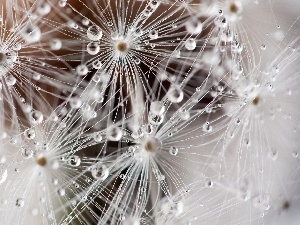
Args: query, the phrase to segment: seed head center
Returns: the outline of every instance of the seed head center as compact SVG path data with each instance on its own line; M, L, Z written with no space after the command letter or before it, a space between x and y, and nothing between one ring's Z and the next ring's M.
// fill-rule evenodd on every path
M129 47L128 45L129 44L124 41L120 41L116 43L116 47L117 51L121 52L122 53L126 53L127 52Z
M161 148L161 143L157 138L151 137L147 137L142 143L142 149L147 152L152 153L154 153L160 150Z
M254 105L259 105L257 104L261 101L260 100L259 96L257 96L253 98L252 101L253 106Z
M229 9L231 13L237 13L239 10L238 6L234 3L232 3L231 2L230 7Z
M46 158L42 156L41 156L39 157L38 157L36 161L38 165L43 166L45 166L47 162Z

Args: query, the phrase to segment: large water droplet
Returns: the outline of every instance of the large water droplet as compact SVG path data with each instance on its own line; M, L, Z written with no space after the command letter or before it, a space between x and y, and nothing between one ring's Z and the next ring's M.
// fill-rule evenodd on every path
M99 26L95 25L93 25L89 27L87 31L87 36L90 40L95 41L97 41L101 39L103 34L102 35L102 31Z
M91 172L92 176L96 179L102 181L104 181L109 175L109 170L105 165L98 163L93 166L92 165Z

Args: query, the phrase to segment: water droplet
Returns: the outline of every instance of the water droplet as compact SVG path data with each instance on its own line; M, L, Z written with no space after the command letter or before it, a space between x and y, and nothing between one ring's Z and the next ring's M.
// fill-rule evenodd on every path
M298 152L295 151L293 152L292 153L293 158L298 158Z
M100 69L102 66L102 64L100 60L95 60L95 62L94 60L92 64L94 69ZM99 81L98 82L100 81L100 75L99 77ZM96 82L95 79L94 81Z
M11 86L15 85L17 80L16 79L13 75L10 75L5 78L7 86Z
M160 0L151 0L149 6L150 4L150 6L153 10L157 9L157 8L160 4L161 3Z
M102 137L101 133L97 132L96 131L93 135L93 137L94 141L99 143L100 142L101 142L103 138Z
M65 189L61 188L57 190L58 195L60 196L64 196L65 194Z
M261 47L262 50L266 50L266 45L264 44L262 44Z
M91 55L95 55L99 53L100 49L100 47L98 43L96 42L90 42L87 46L87 52Z
M212 181L209 179L208 178L205 182L205 187L213 187L213 181Z
M54 38L50 40L49 43L51 50L60 50L62 46L62 44L61 40L57 38Z
M65 7L67 3L67 0L60 0L58 1L59 7Z
M152 39L157 39L158 37L158 31L154 30L151 30L149 33L149 38Z
M187 32L191 34L199 34L201 33L203 28L203 24L201 22L194 18L191 18L186 22L185 27Z
M121 129L121 128L114 126L112 126L108 128L107 131L107 139L111 141L119 141L122 137L123 133Z
M79 65L76 67L76 71L77 75L82 76L86 75L88 72L88 67L86 65L82 64L83 65Z
M71 156L68 158L68 163L70 166L77 167L80 165L81 161L80 157L75 155Z
M30 149L26 148L23 148L21 153L24 158L27 159L31 158L33 155L33 150L29 148Z
M42 1L39 5L38 3L37 9L37 13L41 16L47 15L51 10L51 8L50 4L47 4L49 3L43 1L43 3Z
M272 148L269 152L269 158L274 161L277 159L278 155L278 151L276 149Z
M41 30L35 25L31 23L26 24L28 25L23 26L25 27L21 30L21 35L25 42L30 43L36 42L40 40L41 36Z
M82 101L77 97L72 97L69 102L69 103L71 107L71 108L76 109L81 107L82 103Z
M106 180L109 175L109 169L103 164L98 163L93 166L92 165L91 172L92 176L96 179L102 181Z
M203 131L207 133L213 132L212 131L212 127L210 123L208 122L207 122L203 124Z
M264 195L259 195L255 196L252 200L253 206L260 210L266 211L264 210L269 210L270 206L268 203L268 197Z
M150 109L150 110L153 115L157 115L161 116L165 111L165 107L161 101L153 101L155 102L151 102Z
M31 140L35 138L36 134L34 129L27 129L24 133L25 138Z
M43 120L43 114L39 111L34 111L30 113L30 120L32 124L38 124L42 122Z
M188 50L190 50L190 51L195 49L196 47L196 43L195 39L189 38L191 39L186 40L185 44L185 48Z
M178 148L173 146L171 147L170 148L169 153L174 156L176 156L178 153Z
M16 206L19 207L24 207L25 203L23 199L22 198L18 198L16 201Z
M183 93L183 91L178 87L171 87L168 92L167 95L168 99L173 103L178 103L182 101L184 96Z
M87 36L90 40L95 41L97 41L101 39L103 34L102 35L102 30L97 25L93 25L89 27L87 31Z

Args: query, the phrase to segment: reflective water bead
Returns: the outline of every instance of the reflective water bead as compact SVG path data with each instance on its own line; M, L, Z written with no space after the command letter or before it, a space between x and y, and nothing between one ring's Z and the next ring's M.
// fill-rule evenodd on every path
M153 113L155 115L162 115L165 111L165 107L161 101L153 101L155 102L151 102L150 109L151 113Z
M109 170L105 165L98 163L96 165L92 166L91 171L92 176L96 179L102 181L103 181L107 179L109 175Z
M208 178L205 182L205 187L213 187L213 181L212 181L209 179Z
M262 44L261 47L262 50L266 50L266 45L264 44Z
M103 138L102 137L101 133L97 132L96 131L93 135L93 137L94 141L99 143L100 142L101 142Z
M15 85L17 80L16 79L13 75L10 75L5 78L5 79L7 86L11 86Z
M269 200L267 196L262 195L259 195L255 196L252 200L253 206L260 210L268 210L270 209L270 205L268 203Z
M84 26L87 26L88 25L90 21L86 18L83 18L82 21L81 21Z
M121 129L121 128L114 126L112 126L108 128L107 131L107 139L111 141L119 141L122 137L123 133Z
M30 113L30 119L33 125L34 124L38 124L42 122L43 120L43 114L39 111L34 111Z
M207 122L203 124L203 131L207 133L213 132L212 131L212 127L210 123L208 122Z
M90 40L95 41L97 41L101 39L103 34L101 29L100 27L96 25L93 25L89 27L87 31L87 36Z
M150 112L148 118L149 116L149 120L152 125L160 125L164 120L164 116L154 115Z
M64 196L65 194L65 189L61 188L57 190L58 195L60 196Z
M25 42L30 43L36 42L40 40L41 36L41 32L40 28L35 25L31 23L26 24L28 25L23 26L25 27L21 30L21 35Z
M100 60L95 60L95 62L94 60L92 64L94 69L100 69L102 66L102 64Z
M37 13L41 16L47 15L51 10L51 7L49 3L48 5L48 3L44 1L42 2L39 4L38 3L37 9Z
M151 30L149 33L149 38L152 39L157 39L158 37L158 31L154 30Z
M90 42L87 46L87 52L91 55L95 55L99 53L100 49L100 47L98 43L96 42Z
M34 139L36 135L35 132L35 130L33 129L27 129L24 133L24 135L26 139Z
M75 155L71 156L68 158L68 163L70 166L77 167L80 165L81 161L80 157Z
M186 22L185 27L187 32L191 34L199 34L201 33L203 28L203 24L198 20L194 18L191 18Z
M151 0L150 3L150 7L153 9L155 9L160 5L161 1L162 0Z
M71 107L71 108L76 109L81 107L82 103L82 101L77 97L72 97L69 102L69 103Z
M88 72L88 67L84 64L80 64L82 65L78 65L76 68L76 73L80 76L85 76Z
M185 44L185 48L188 50L190 50L190 51L195 49L196 47L196 43L195 39L191 39L193 38L186 40Z
M41 76L41 74L36 72L34 72L33 75L33 79L36 80L40 80Z
M184 96L183 93L183 91L178 87L171 87L167 94L168 99L172 102L174 103L178 103L182 101Z
M268 155L271 160L275 161L277 159L278 155L278 151L276 149L272 148L271 150L270 148L269 154L270 155Z
M56 38L52 39L49 41L49 43L51 50L60 50L62 46L62 43L60 39Z
M23 199L22 198L18 198L16 201L16 206L19 207L24 207L25 203Z
M171 147L170 148L169 153L174 156L176 156L178 153L178 148L173 146Z
M29 148L30 149L26 148L23 148L21 152L22 156L26 159L28 159L32 157L33 155L33 150Z
M58 3L59 7L65 7L67 3L67 0L59 0Z

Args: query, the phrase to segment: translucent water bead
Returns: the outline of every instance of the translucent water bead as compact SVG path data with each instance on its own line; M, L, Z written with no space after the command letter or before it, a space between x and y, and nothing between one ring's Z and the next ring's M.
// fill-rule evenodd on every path
M99 41L102 37L103 34L101 29L100 27L96 25L93 25L89 27L87 31L87 36L90 40L95 41Z
M201 33L203 28L203 24L198 19L194 18L191 18L186 22L185 27L187 32L191 34L199 34Z
M185 48L188 50L190 50L190 51L195 49L196 47L196 43L195 39L191 39L193 38L186 40L185 44Z
M96 42L90 42L87 46L87 52L91 55L95 55L99 53L100 49L100 47L98 43Z
M25 27L21 30L21 35L25 42L30 43L36 42L40 40L41 36L41 32L40 28L35 25L31 23L26 24L28 25L23 26Z
M51 50L60 50L62 46L62 44L61 40L57 38L54 38L50 40L49 43Z
M46 3L48 2L42 1L44 2L40 2L37 7L37 13L41 16L47 15L51 10L51 8L50 4Z
M172 102L174 103L178 103L182 101L184 96L183 93L183 91L178 87L171 87L167 94L168 99Z
M92 165L91 172L92 176L96 179L102 181L106 180L109 175L109 170L104 164L98 163L93 166Z
M159 115L159 116L163 115L165 111L165 107L162 102L158 101L155 101L151 103L150 108L150 112L154 115Z
M16 206L19 207L24 207L25 203L23 199L22 198L18 198L16 201Z
M71 156L70 156L68 160L68 164L73 167L78 167L80 165L81 161L80 157L75 155Z
M123 133L121 129L121 128L113 126L111 128L110 126L107 130L107 139L111 141L119 141L122 137Z

